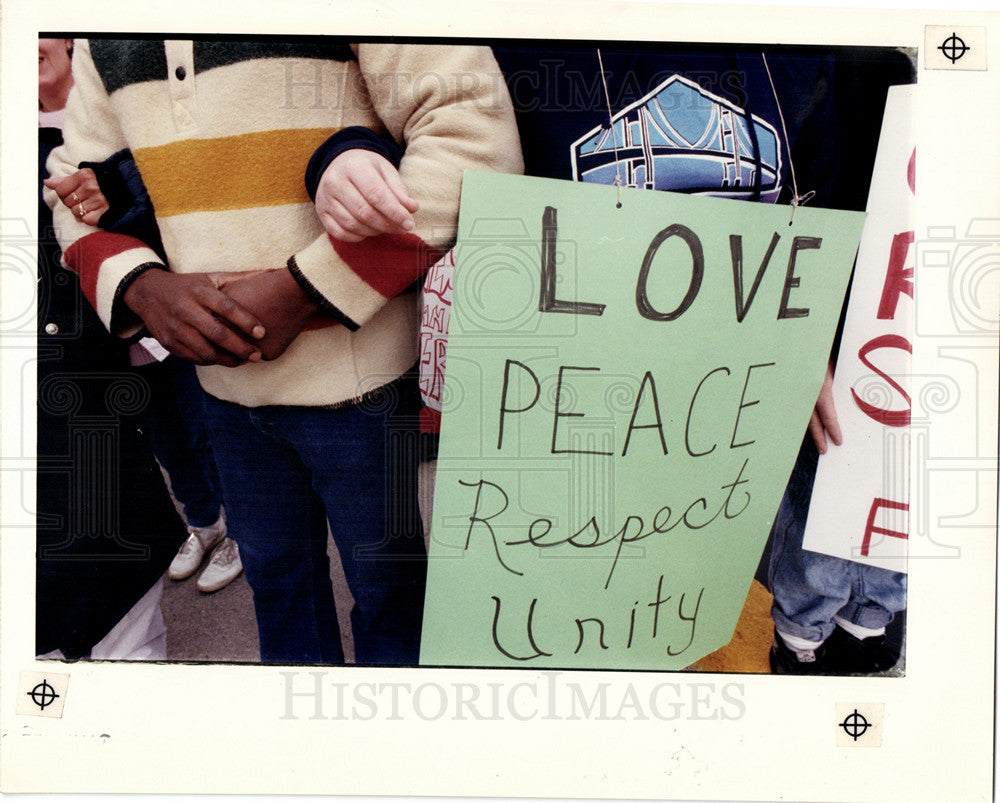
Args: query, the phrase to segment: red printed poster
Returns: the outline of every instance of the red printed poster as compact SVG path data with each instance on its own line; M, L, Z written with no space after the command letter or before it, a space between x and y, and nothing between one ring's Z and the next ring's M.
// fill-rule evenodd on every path
M420 339L419 383L424 406L421 411L422 428L427 431L438 431L440 424L444 386L445 358L452 300L452 281L455 264L454 250L451 250L430 268L423 287Z
M868 214L856 264L847 315L835 368L834 396L844 444L830 447L819 461L804 540L805 549L897 571L906 571L910 510L909 474L914 267L915 154L911 128L913 87L890 87L867 208Z

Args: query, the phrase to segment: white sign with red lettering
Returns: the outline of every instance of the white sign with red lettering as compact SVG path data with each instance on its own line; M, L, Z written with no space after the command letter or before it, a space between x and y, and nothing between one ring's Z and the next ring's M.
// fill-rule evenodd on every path
M805 549L897 571L905 571L910 514L909 459L909 429L911 409L909 383L912 348L915 182L914 175L915 153L911 127L913 86L890 87L868 201L868 216L860 246L834 378L834 398L844 441L820 456L803 545Z

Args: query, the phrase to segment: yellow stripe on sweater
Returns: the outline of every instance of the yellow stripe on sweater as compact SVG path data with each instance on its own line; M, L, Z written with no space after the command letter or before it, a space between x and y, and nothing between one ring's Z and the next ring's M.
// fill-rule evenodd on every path
M157 215L163 217L198 212L242 209L309 202L304 180L307 163L318 146L338 129L329 128L274 130L210 139L192 139L149 148L137 149L134 155Z

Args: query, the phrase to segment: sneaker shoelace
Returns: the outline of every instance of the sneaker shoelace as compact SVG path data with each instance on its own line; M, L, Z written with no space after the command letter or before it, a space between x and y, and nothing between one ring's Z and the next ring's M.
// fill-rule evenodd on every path
M227 566L233 563L236 559L237 555L235 542L230 539L225 539L221 545L216 550L212 557L211 562L221 566Z
M186 555L191 553L196 547L195 543L198 539L196 534L191 533L182 546L179 553Z

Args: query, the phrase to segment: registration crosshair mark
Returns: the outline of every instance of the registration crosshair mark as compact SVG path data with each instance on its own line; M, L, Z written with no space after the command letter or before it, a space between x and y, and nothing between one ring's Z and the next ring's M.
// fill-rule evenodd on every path
M53 703L60 696L50 684L44 680L38 684L27 694L38 707L42 710Z
M845 733L850 736L855 742L865 734L871 725L864 715L860 714L856 708L855 708L852 714L848 715L839 726L844 729Z
M954 31L937 49L939 50L954 64L966 54L970 49L963 40Z

